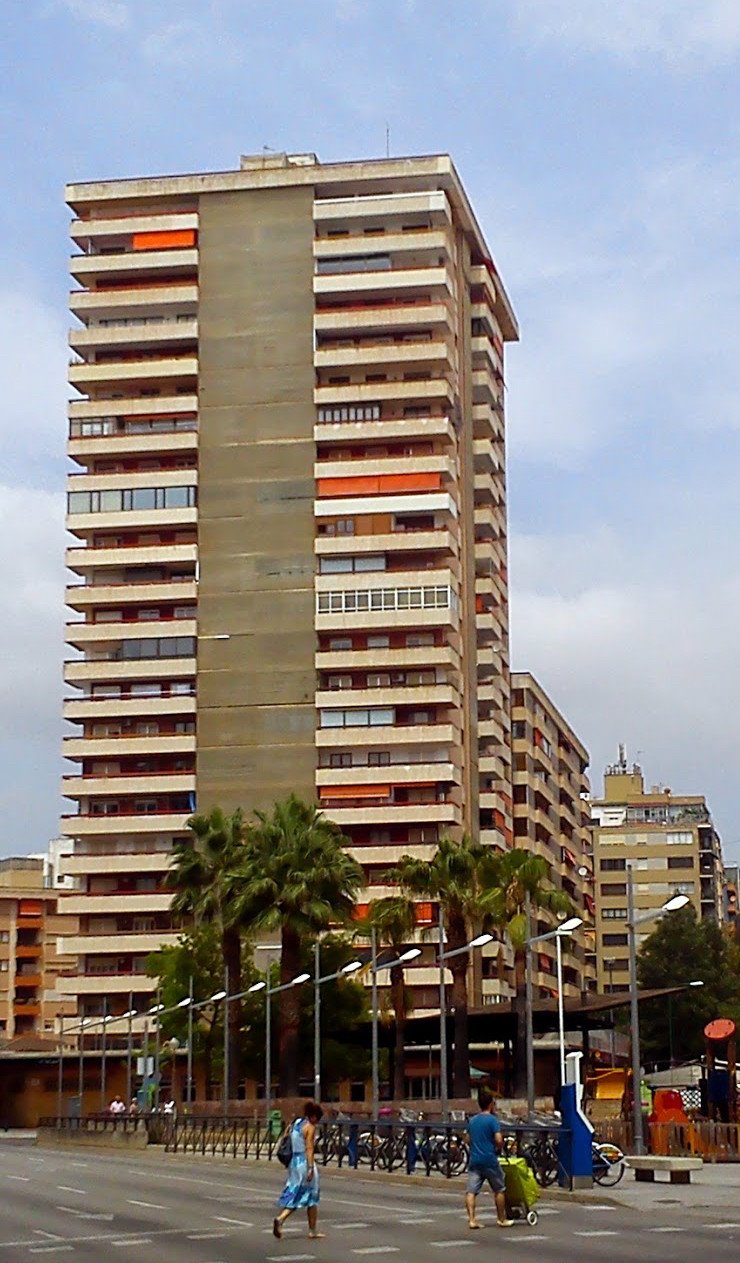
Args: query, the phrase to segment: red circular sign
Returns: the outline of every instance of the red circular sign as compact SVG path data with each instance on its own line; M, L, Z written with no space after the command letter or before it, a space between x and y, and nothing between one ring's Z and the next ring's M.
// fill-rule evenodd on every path
M736 1025L734 1021L730 1019L721 1018L711 1021L704 1029L704 1034L706 1038L712 1041L720 1041L729 1039L736 1034Z

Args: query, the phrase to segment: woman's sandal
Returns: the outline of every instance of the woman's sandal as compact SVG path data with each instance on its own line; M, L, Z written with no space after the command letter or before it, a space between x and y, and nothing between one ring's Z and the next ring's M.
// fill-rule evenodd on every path
M272 1231L275 1238L280 1239L282 1238L282 1225L278 1217L275 1217L273 1221L273 1227Z

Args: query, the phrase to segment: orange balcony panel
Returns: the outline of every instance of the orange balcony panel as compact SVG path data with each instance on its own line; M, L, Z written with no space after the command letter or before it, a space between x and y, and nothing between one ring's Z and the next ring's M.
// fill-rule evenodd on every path
M132 245L134 250L159 250L173 248L184 248L195 247L197 240L196 230L162 230L136 233L132 237Z
M436 491L441 489L442 479L440 472L374 475L340 478L321 478L317 480L318 495L327 497L375 495L387 492Z
M388 785L367 784L358 786L344 785L332 787L323 785L319 790L321 799L354 799L358 798L375 799L388 799L392 788Z
M37 1002L16 1002L14 1005L14 1012L15 1016L29 1016L36 1017L40 1016L40 1004Z
M20 899L19 904L19 916L41 916L43 912L43 902L39 900Z
M39 915L30 916L19 914L17 921L17 927L19 930L26 929L38 929L42 928L43 922L43 918Z
M369 904L365 903L366 904L356 904L352 913L352 919L360 921L364 920L367 916L369 908Z
M40 958L42 953L42 948L40 944L26 945L18 944L15 949L16 959L33 959Z
M423 925L428 925L432 923L433 917L433 908L431 902L423 902L416 905L414 910L416 923Z
M16 973L15 983L18 988L36 988L42 985L42 981L41 974L37 973L32 973L26 974Z

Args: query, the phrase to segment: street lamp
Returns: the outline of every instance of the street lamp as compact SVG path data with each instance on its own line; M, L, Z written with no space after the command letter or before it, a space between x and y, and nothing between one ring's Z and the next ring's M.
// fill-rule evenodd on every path
M525 946L527 957L527 973L531 980L531 950L533 945L555 939L556 947L558 998L558 1017L560 1078L561 1086L565 1081L565 1044L562 963L562 938L576 930L583 923L583 919L575 914L562 922L555 930L526 939ZM533 1018L531 996L529 996L527 1006L527 1058L528 1098L530 1113L533 1109L534 1103L533 1023Z
M444 914L440 904L439 915L439 941L440 951L436 962L439 966L440 1043L440 1105L442 1121L447 1122L448 1104L448 1065L445 963L452 958L465 954L472 949L485 946L494 940L494 935L490 933L481 933L462 947L444 953Z
M636 916L634 902L634 874L632 864L627 867L627 889L628 905L627 926L629 946L630 1021L631 1031L632 1088L633 1104L634 1142L635 1153L639 1156L644 1153L644 1138L641 1095L641 1079L639 1013L639 1005L637 987L637 957L636 930L638 926L658 918L664 914L684 907L689 901L685 894L676 894L669 898L661 907Z
M402 953L394 960L377 963L377 933L374 925L371 929L371 983L372 1057L372 1097L371 1108L373 1121L377 1121L379 1106L379 1062L378 1039L378 998L377 975L380 970L391 969L417 958L421 953L421 947L411 947Z
M307 971L296 975L293 979L286 983L273 988L266 981L260 981L252 985L244 994L248 994L264 990L266 999L265 1071L265 1110L266 1122L269 1127L269 1115L271 1107L271 1083L272 1073L271 1050L271 1023L272 997L309 980L311 976Z
M363 967L360 960L353 960L336 971L328 975L320 976L320 944L317 938L314 948L314 1100L319 1101L321 1097L321 1053L320 1049L321 1031L321 1019L320 1015L321 995L320 989L322 984L350 975Z

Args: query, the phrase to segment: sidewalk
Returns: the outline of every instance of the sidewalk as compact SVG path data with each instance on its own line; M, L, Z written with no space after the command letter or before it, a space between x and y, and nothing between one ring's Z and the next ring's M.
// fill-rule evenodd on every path
M0 1144L5 1143L22 1143L31 1144L35 1143L37 1134L36 1130L26 1129L14 1129L4 1130L0 1129Z
M620 1183L614 1188L603 1188L595 1184L594 1190L571 1194L557 1189L545 1190L544 1197L551 1196L559 1200L577 1200L592 1204L614 1205L642 1212L659 1212L663 1215L672 1211L704 1213L708 1211L716 1214L719 1223L732 1221L740 1226L740 1163L706 1164L700 1171L692 1172L690 1185L671 1185L665 1176L657 1175L655 1183L637 1182L633 1171L628 1167Z

